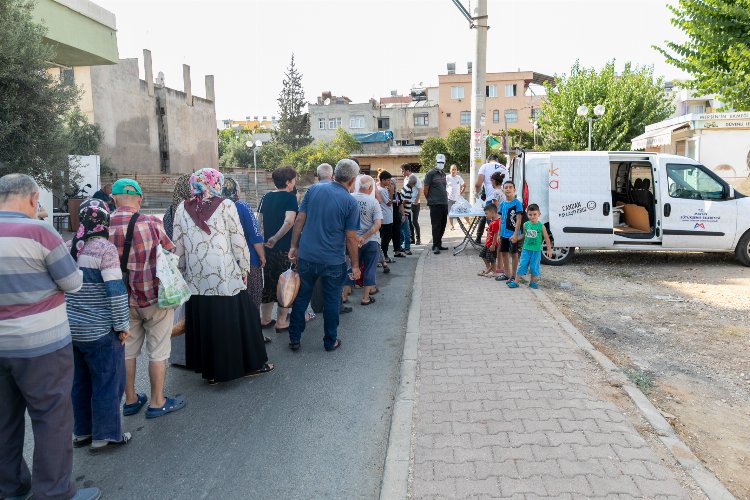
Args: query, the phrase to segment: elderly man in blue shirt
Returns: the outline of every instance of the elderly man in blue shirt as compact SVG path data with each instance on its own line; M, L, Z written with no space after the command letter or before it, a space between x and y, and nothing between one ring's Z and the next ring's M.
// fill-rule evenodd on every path
M333 351L341 345L341 340L336 337L339 320L339 307L342 288L347 273L346 256L347 251L352 262L358 262L358 242L357 231L360 226L359 205L350 194L359 172L359 166L351 158L338 161L334 171L334 182L322 183L307 192L300 205L292 235L289 259L297 262L301 285L291 311L289 331L290 340L289 347L295 351L299 349L301 337L305 327L305 311L310 301L314 285L318 277L322 279L324 299L324 347L326 351ZM356 280L360 274L359 266L353 266L351 277Z

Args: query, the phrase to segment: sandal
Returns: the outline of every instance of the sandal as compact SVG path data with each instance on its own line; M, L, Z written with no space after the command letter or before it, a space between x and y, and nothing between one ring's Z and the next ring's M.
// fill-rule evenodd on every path
M379 289L375 288L372 290L371 290L369 295L371 296L377 294L379 291Z
M249 377L258 375L268 373L274 370L275 366L275 365L266 362L261 369L251 372L245 375L245 377Z
M288 331L289 327L288 324L286 327L280 328L275 328L276 333L282 333Z
M273 327L276 323L276 321L277 320L273 319L272 320L265 324L261 324L262 329L265 329Z
M487 275L487 271L485 270L486 271L482 271L478 273L477 272L477 276L483 277Z
M388 266L384 266L383 273L385 274L389 274L390 272L390 268Z
M145 417L149 419L160 417L168 413L180 410L185 407L186 401L178 395L172 398L166 398L164 405L158 408L150 407L145 411Z
M120 441L114 442L110 441L103 445L97 446L92 446L88 449L90 454L95 455L105 451L109 451L116 448L126 445L130 441L132 437L130 432L123 433Z
M372 304L376 302L375 298L370 296L368 302L365 302L361 301L361 305L363 306L367 306Z
M317 317L315 312L308 312L305 317L305 321L308 322L313 320ZM348 300L344 302L348 302Z
M137 414L146 403L148 399L146 395L138 392L136 402L129 404L123 404L123 416L129 416Z
M325 350L329 352L333 351L337 349L341 346L342 343L340 339L337 339L334 344L331 348L326 348Z
M264 336L264 343L267 344L272 342L272 339L270 337L266 336Z

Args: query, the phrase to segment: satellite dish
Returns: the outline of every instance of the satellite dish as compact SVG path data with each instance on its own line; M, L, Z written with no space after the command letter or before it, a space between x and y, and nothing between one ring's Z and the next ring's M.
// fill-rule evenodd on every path
M323 103L325 105L329 105L331 104L331 100L330 98L326 98Z

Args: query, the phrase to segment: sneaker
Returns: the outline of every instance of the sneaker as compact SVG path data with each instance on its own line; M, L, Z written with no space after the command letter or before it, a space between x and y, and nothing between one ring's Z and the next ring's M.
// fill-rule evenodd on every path
M97 488L86 488L78 490L72 500L97 500L101 498L101 491Z
M495 278L496 281L505 281L509 280L509 277L503 273L502 273L496 277Z
M536 282L532 282L529 284L529 288L536 289L538 289L538 286Z
M513 280L511 279L507 281L506 285L510 288L517 288L520 286Z

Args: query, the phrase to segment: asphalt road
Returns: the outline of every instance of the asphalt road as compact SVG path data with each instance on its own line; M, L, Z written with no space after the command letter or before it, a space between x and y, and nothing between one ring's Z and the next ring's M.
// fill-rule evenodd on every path
M188 402L184 410L148 421L142 413L124 418L124 430L133 433L133 440L125 447L100 456L90 456L86 449L74 449L74 479L78 487L99 486L107 499L184 499L203 498L246 499L378 498L393 402L398 383L400 357L418 252L413 257L398 259L389 275L377 274L381 291L374 306L359 306L359 289L349 299L354 311L341 317L339 332L343 347L329 354L322 349L323 321L322 314L308 324L299 352L288 350L288 335L266 331L274 340L268 346L269 360L277 365L273 373L210 387L192 371L169 368L166 393L182 393ZM138 391L148 393L145 359L139 359ZM28 420L25 454L30 464L33 443Z

